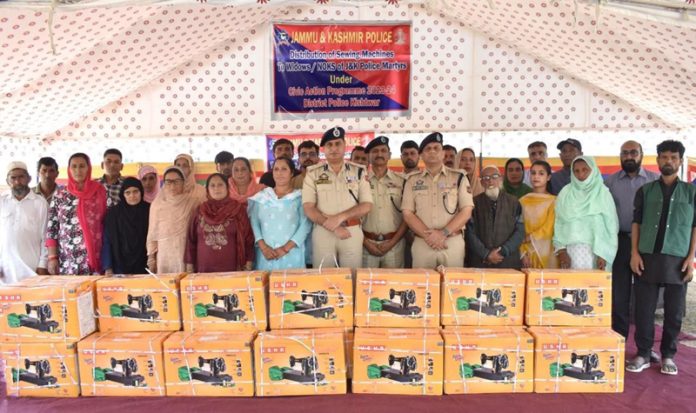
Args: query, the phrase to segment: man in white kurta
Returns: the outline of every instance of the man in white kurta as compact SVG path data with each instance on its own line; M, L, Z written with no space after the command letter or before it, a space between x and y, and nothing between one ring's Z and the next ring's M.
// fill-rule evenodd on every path
M8 168L7 180L10 190L0 196L0 284L11 284L39 273L48 274L45 270L47 263L47 250L45 246L45 235L48 211L48 205L44 198L29 189L30 178L26 165L22 162L11 162Z

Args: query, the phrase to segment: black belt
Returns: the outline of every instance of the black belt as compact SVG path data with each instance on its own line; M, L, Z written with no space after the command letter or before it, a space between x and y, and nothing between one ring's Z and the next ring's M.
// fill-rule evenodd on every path
M619 233L620 237L621 235L629 237L631 237L631 232L624 232L620 231Z

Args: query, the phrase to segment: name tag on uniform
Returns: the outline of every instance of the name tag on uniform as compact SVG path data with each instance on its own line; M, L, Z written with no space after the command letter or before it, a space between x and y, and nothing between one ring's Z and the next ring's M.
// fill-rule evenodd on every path
M415 191L428 190L428 186L426 185L424 185L424 181L419 179L413 187L414 192Z

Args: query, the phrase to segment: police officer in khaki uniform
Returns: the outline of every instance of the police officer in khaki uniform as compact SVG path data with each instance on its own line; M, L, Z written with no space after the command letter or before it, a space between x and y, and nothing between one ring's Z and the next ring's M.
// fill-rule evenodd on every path
M403 171L401 175L405 179L407 179L408 175L419 170L418 164L420 160L419 146L414 140L408 140L403 142L400 148L401 155L400 157L403 167ZM408 229L404 237L405 241L404 268L413 268L411 251L415 236L412 230Z
M444 166L443 140L441 134L437 132L429 135L421 142L419 150L426 167L423 171L410 174L406 182L402 202L403 217L416 236L412 247L413 267L434 268L440 265L452 267L464 266L465 246L461 231L471 216L474 205L468 182L463 173Z
M343 128L335 127L324 133L320 144L324 151L327 163L308 167L303 186L302 197L305 214L315 225L312 233L313 255L313 267L317 268L323 265L333 265L336 258L340 267L361 268L363 235L360 225L360 219L368 213L372 206L372 198L366 170L363 166L345 161L345 132Z
M403 268L405 243L404 235L407 229L401 211L401 200L405 179L398 174L388 169L388 162L391 157L388 137L380 136L371 141L365 148L372 168L367 177L372 192L373 206L370 212L363 221L362 227L364 236L363 266L367 268Z

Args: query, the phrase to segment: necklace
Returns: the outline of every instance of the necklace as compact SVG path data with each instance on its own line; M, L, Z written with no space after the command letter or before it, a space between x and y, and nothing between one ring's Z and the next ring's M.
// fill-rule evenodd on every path
M274 191L278 198L281 198L292 192L292 188L290 187L287 188L282 191L276 186L274 189Z

